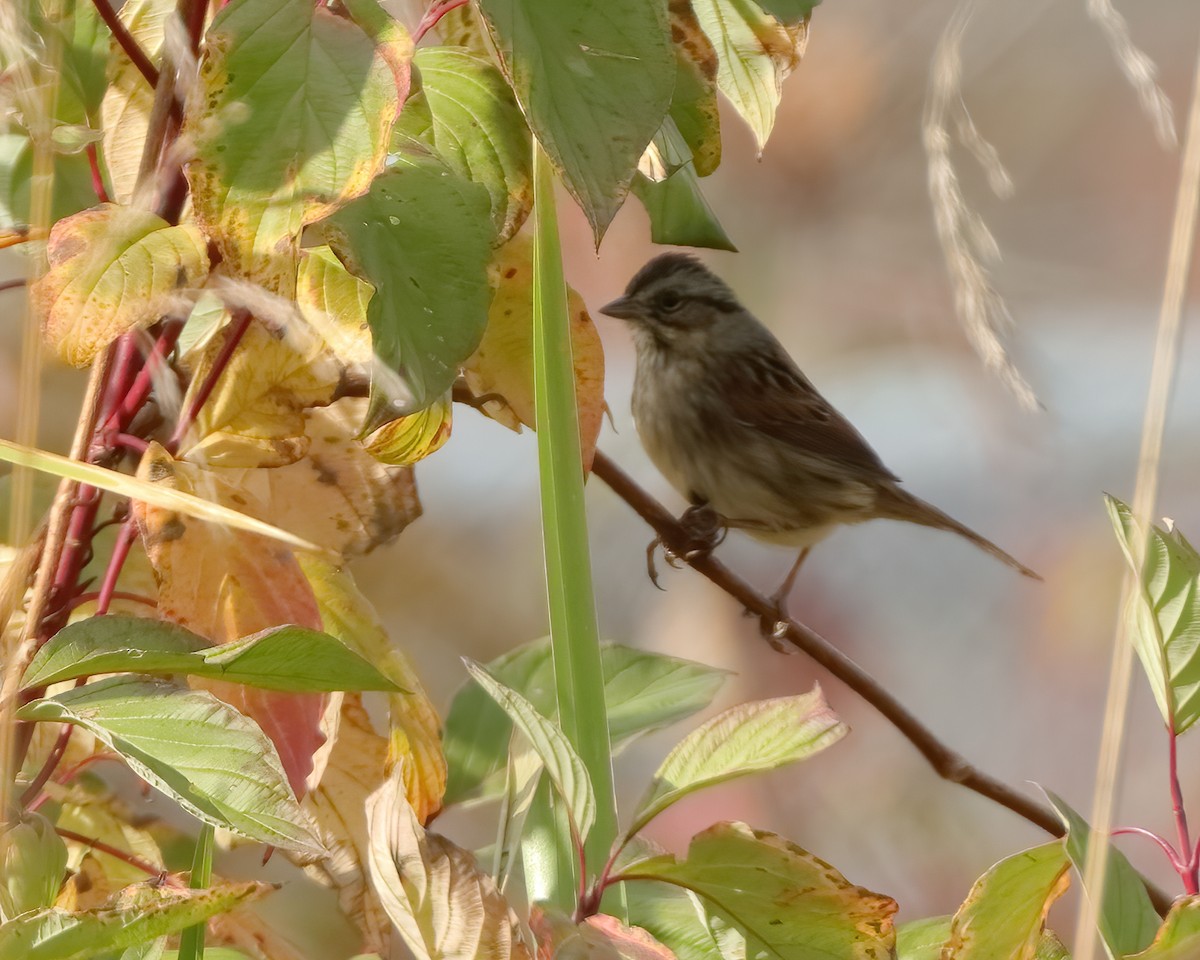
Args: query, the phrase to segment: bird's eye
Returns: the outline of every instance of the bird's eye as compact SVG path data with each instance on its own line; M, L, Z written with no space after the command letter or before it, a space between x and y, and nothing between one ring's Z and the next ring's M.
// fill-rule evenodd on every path
M676 293L671 291L667 291L660 294L657 298L657 304L660 309L666 312L672 312L679 309L683 303L683 299Z

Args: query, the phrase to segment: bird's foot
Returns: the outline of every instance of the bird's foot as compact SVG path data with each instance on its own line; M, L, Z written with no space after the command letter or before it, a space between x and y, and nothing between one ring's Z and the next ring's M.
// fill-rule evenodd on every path
M728 525L724 518L707 504L698 504L688 508L679 519L679 523L688 538L682 554L682 559L688 561L710 553L723 542L728 533Z
M680 518L679 523L686 539L674 546L670 546L660 537L655 537L646 547L647 573L654 586L661 590L655 558L656 551L661 547L666 563L674 569L679 569L696 559L707 555L723 542L728 532L728 526L724 519L707 504L690 506Z

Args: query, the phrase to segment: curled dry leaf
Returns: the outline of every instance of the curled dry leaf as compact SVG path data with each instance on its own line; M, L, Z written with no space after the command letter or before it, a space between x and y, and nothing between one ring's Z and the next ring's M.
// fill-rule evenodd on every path
M365 449L381 463L402 466L410 465L439 450L449 438L452 427L452 407L450 396L446 395L428 407L415 413L388 422L372 433L365 441Z
M63 361L75 366L87 366L101 350L123 333L158 319L181 289L200 283L210 268L205 239L193 224L172 225L151 213L114 204L104 204L60 220L51 231L47 252L50 268L31 288L32 300L42 319L44 339Z
M159 615L219 644L283 624L295 624L321 631L323 623L312 591L291 549L263 537L206 523L173 511L134 501L134 512L159 587ZM327 695L286 693L249 688L222 682L193 680L194 685L203 687L255 720L276 746L294 793L302 798L313 763L313 755L325 739L319 727ZM249 502L249 497L198 466L175 460L160 446L153 443L144 455L138 471L141 478L244 508Z
M496 395L503 400L491 400L483 406L485 414L518 432L521 425L535 427L533 381L532 306L533 243L523 234L498 250L488 271L495 291L484 336L476 352L464 364L465 379L476 396ZM570 318L575 388L585 469L589 469L603 417L604 358L601 341L581 297L568 287L568 310Z
M365 411L365 400L346 399L326 408L307 411L304 417L303 439L307 446L306 455L295 463L271 468L213 468L212 473L244 496L246 503L238 508L344 556L360 555L393 540L422 513L412 469L379 462L354 435Z
M371 841L368 862L371 883L384 908L411 952L420 960L505 960L529 957L519 937L517 918L491 878L479 869L472 854L439 835L425 832L407 801L402 780L395 775L370 796L366 807Z

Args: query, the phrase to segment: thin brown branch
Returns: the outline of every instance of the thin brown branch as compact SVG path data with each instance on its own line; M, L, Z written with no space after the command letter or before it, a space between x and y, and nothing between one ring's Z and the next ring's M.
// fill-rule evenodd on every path
M183 887L182 882L172 876L162 867L157 866L130 853L96 838L91 838L68 829L57 827L56 832L63 838L77 842L115 858L162 881L171 887Z
M809 627L793 620L783 621L775 635L796 647L839 679L883 715L917 749L941 778L961 785L1005 807L1054 836L1063 836L1066 830L1051 808L1035 801L974 766L948 746L873 677ZM592 472L638 513L656 532L664 545L679 557L685 555L691 537L675 518L600 450L596 451ZM775 604L709 553L688 557L688 564L767 623L779 620ZM1172 899L1148 883L1147 888L1158 910L1165 913Z
M93 5L112 33L117 42L152 88L157 87L159 79L159 70L154 65L121 20L108 0L92 0Z

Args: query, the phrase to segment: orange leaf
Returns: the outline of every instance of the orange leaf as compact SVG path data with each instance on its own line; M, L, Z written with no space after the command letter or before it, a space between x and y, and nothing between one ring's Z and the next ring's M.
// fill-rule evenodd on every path
M314 595L292 551L279 543L242 531L223 528L165 509L134 501L134 511L159 588L159 614L219 644L283 624L294 624L320 630L322 623ZM297 694L255 689L222 682L194 681L255 720L276 746L294 792L302 798L313 763L313 755L325 740L319 726L328 697L320 694ZM151 444L139 467L139 477L243 508L249 499L198 466L174 460L159 444Z

